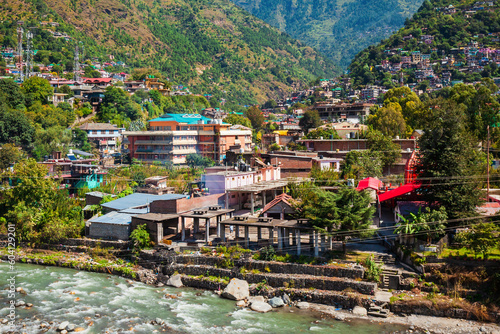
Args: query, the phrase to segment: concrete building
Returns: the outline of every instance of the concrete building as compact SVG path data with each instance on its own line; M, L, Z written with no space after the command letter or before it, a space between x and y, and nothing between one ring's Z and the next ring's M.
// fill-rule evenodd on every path
M347 121L354 123L358 123L362 120L366 119L370 113L370 108L374 105L367 103L361 103L345 104L347 103L334 104L321 102L315 103L314 109L318 110L320 116L322 120Z
M101 153L105 153L109 154L113 153L117 151L119 147L118 142L121 138L122 129L117 128L117 126L113 124L105 123L87 123L78 127L87 133L87 137L90 142L94 142Z
M111 212L107 214L99 217L90 219L87 223L88 231L88 237L93 238L103 239L120 240L128 240L131 231L131 227L132 215L124 213L116 212Z
M218 161L224 160L226 151L232 149L238 149L244 152L250 151L252 146L252 130L245 130L234 127L219 120L213 120L198 114L166 114L149 122L149 131L136 131L123 133L127 138L130 157L148 163L154 161L170 161L176 164L185 164L187 154L197 153Z

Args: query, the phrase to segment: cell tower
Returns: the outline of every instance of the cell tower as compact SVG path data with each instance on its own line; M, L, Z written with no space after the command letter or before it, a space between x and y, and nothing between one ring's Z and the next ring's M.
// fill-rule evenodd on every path
M18 21L17 36L18 34L18 51L17 49L18 55L18 66L20 73L20 82L24 82L23 71L23 45L22 47L23 35L24 31L22 27L23 21Z
M74 58L74 80L76 81L80 81L80 71L79 52L79 46L77 42L75 49Z
M30 76L32 69L33 56L32 55L32 42L33 34L30 29L26 34L26 61L26 73L25 77L27 80Z

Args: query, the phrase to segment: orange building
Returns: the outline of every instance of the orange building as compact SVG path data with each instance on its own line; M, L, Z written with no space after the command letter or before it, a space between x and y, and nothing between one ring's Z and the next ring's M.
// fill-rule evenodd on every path
M213 159L217 162L224 159L226 151L232 149L238 149L244 152L250 151L252 147L252 130L224 123L220 120L213 120L198 114L166 114L149 122L149 131L133 131L125 132L124 136L128 139L128 146L130 157L146 162L161 161L170 161L176 164L185 164L187 154L196 153Z

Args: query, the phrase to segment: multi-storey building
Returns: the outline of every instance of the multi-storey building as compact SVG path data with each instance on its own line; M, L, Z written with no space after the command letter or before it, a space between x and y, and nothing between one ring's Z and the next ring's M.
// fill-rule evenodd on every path
M321 103L322 102L315 104L314 109L318 110L321 119L325 120L348 121L352 123L358 123L362 120L366 118L370 113L370 108L374 104L362 103L345 104L343 103L339 104Z
M88 140L95 143L97 147L101 153L114 153L118 149L118 145L117 141L121 140L121 132L123 132L123 129L119 128L115 125L106 123L87 123L79 127L79 128L87 133Z
M224 123L220 120L213 120L198 114L166 114L149 122L149 131L133 131L124 133L128 140L128 148L130 157L146 162L161 161L170 161L176 164L185 164L187 154L197 153L218 161L224 160L226 151L232 149L238 149L243 152L249 152L252 147L252 131L244 129Z

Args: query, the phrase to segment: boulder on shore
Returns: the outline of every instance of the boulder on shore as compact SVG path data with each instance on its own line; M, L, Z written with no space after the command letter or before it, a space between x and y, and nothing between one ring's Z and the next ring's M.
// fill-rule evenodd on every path
M310 306L308 302L298 302L296 306L300 309L308 309Z
M265 313L271 311L272 309L271 305L267 304L269 303L261 302L255 302L251 304L250 308L254 311L262 313Z
M248 296L248 301L250 304L256 302L265 302L265 298L262 296L250 296L249 298Z
M234 300L240 300L245 299L249 297L249 286L247 281L238 279L237 278L233 278L224 290L221 296L225 298L231 299Z
M168 279L167 284L168 286L172 286L178 288L182 287L183 285L181 278L181 275L177 274L172 276Z
M363 316L367 316L367 309L363 307L359 306L355 306L352 312L354 315Z
M281 297L275 297L271 299L268 302L269 305L274 308L281 307L285 305Z

